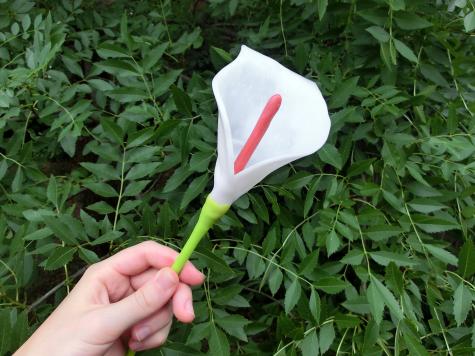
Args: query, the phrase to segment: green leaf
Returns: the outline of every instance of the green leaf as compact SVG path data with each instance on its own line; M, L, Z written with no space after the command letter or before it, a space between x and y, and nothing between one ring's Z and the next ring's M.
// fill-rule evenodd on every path
M29 28L31 24L31 19L29 15L27 14L28 15L24 15L22 19L22 25L23 31L27 31Z
M467 239L461 249L459 254L458 273L464 278L470 278L475 272L475 249L473 241L471 239Z
M146 146L142 147L138 147L131 149L126 152L125 160L127 163L138 162L151 161L155 160L155 158L156 154L160 152L160 148L155 146Z
M187 167L179 167L168 180L163 189L163 192L169 192L174 190L184 182L192 173Z
M141 180L139 181L133 181L128 184L125 189L123 193L123 196L135 196L141 193L145 188L151 181L149 180Z
M390 5L391 9L395 11L405 10L405 0L386 0Z
M122 48L116 44L106 42L99 45L96 50L99 56L106 59L109 58L120 58L129 57L128 51L126 49Z
M0 163L0 182L5 175L7 171L8 167L8 165L7 160L2 160Z
M69 263L72 259L77 249L76 247L66 247L58 246L53 252L46 261L45 268L47 270L54 270L62 267Z
M92 241L91 245L93 245L93 246L101 244L106 243L113 241L117 239L123 235L123 232L119 231L109 231L107 232L98 238L93 241Z
M379 294L379 298L381 298L384 303L398 319L403 319L404 315L397 301L394 296L378 279L371 275L371 283Z
M259 277L264 273L265 269L265 265L262 258L258 255L255 253L249 253L246 260L246 267L250 279L255 279ZM253 249L250 251L255 252Z
M464 16L464 27L466 32L469 32L474 30L475 28L475 10L474 10Z
M199 245L195 251L203 260L205 260L207 264L213 271L227 275L234 275L235 271L231 268L229 266L223 259L219 257L214 253L203 247L200 246Z
M412 62L417 63L418 63L418 61L417 57L414 53L407 45L400 41L396 39L394 39L394 44L398 52L405 58Z
M81 247L79 249L79 255L82 260L89 264L91 264L96 263L100 261L100 259L95 252L85 248Z
M129 61L124 59L107 59L96 64L100 69L104 70L108 73L115 75L119 77L134 76L140 76L140 72L137 70L136 66Z
M380 42L384 43L389 41L390 37L388 33L382 27L378 26L371 26L366 29L372 36Z
M315 194L319 186L321 180L322 179L318 178L313 181L313 182L310 188L307 193L304 205L304 217L308 217L307 216L311 209L314 203L315 198Z
M333 109L341 107L344 107L347 103L349 99L356 91L359 77L353 77L346 80L339 84L336 89L333 93L330 100L329 104L329 108Z
M458 326L460 326L466 319L469 312L472 308L472 304L473 298L471 293L469 289L465 286L463 282L461 282L455 291L454 296L453 306L454 316Z
M43 216L42 218L47 227L58 237L63 241L70 244L76 244L78 243L73 230L63 221L59 218L54 216Z
M320 329L319 337L320 345L320 352L323 354L327 352L332 344L335 338L335 333L333 323L325 323Z
M47 216L53 216L57 215L51 210L43 209L28 209L22 211L22 215L29 221L34 222L42 222L44 217Z
M387 225L373 225L368 228L364 233L371 239L375 241L382 241L386 240L391 237L400 235L403 231L399 226Z
M321 311L321 300L319 295L315 288L312 287L309 302L309 308L315 321L315 322L319 323L320 319Z
M303 340L299 343L299 347L302 353L302 356L318 356L319 354L319 341L315 329L308 333Z
M355 162L351 166L348 170L347 177L349 178L355 176L357 176L366 171L369 169L375 160L373 157L372 159L368 159Z
M337 251L340 246L341 242L339 238L334 230L331 230L326 239L326 247L328 256L330 256L335 252Z
M364 256L364 254L362 250L358 249L352 249L339 261L344 264L356 265L360 265L363 260Z
M440 69L430 64L425 63L420 65L421 72L424 77L429 80L441 86L446 87L450 84L447 81L443 76L440 71Z
M425 244L424 245L424 246L431 254L442 262L456 266L458 265L458 258L448 251L442 248L433 245Z
M87 183L83 183L84 187L85 187L90 190L96 194L101 196L104 197L116 197L119 195L118 194L114 188L109 185L105 183L99 182L85 182Z
M90 79L87 81L90 86L97 90L104 92L114 89L113 85L106 81L102 79Z
M371 313L375 321L378 325L381 324L384 308L384 302L380 295L376 286L374 283L370 283L367 289L366 293Z
M251 322L245 318L241 315L230 315L220 318L216 318L215 321L226 333L235 337L245 342L249 341L243 328Z
M181 68L178 70L171 70L162 75L159 76L153 92L154 96L158 96L162 95L168 91L170 87L177 79L182 72ZM174 120L169 120L172 121Z
M449 219L445 217L441 217L424 215L413 215L412 218L417 226L426 232L430 233L434 233L447 231L455 229L461 229L455 219Z
M249 194L249 198L252 204L253 209L257 216L263 221L267 223L269 223L269 213L266 205L264 201L261 197L260 195L255 194Z
M160 60L163 55L168 47L169 43L165 42L156 46L152 49L147 51L142 62L143 69L146 71L151 70L153 66L155 66Z
M323 290L325 292L329 294L336 294L344 290L349 285L348 282L342 280L336 277L324 277L317 280L314 285L317 289Z
M279 289L283 280L283 275L279 268L274 268L270 274L269 279L268 281L270 290L273 296L274 295L275 295Z
M149 98L149 96L145 90L143 89L132 87L122 87L104 92L107 96L121 103L129 103L133 102L142 101Z
M176 86L177 85L171 85L171 90L173 97L177 110L186 116L191 117L192 115L192 105L190 97L181 89Z
M217 356L226 356L230 355L230 348L229 343L225 334L218 328L213 324L210 328L210 336L209 341L210 355Z
M206 323L194 324L186 340L186 344L191 344L196 343L206 338L209 338L210 332L210 322L204 322Z
M180 205L180 209L185 209L189 204L192 201L205 190L208 180L208 176L209 175L205 174L193 180L186 190L181 201Z
M11 188L13 193L20 191L24 177L23 172L23 168L22 170L21 166L18 166L13 180L11 184Z
M328 143L327 142L318 152L319 156L322 161L331 165L340 170L341 169L343 164L341 156L337 149L332 144Z
M128 149L142 145L153 137L155 133L153 129L154 128L147 128L142 130L141 130L129 135L129 139L127 145ZM158 151L160 149L157 147L143 147L142 149L154 150ZM130 162L136 161L134 160L138 158L136 158L132 159L132 155L130 152L128 157L129 157L127 161ZM145 159L143 155L141 159Z
M24 236L23 239L27 241L34 240L40 240L50 236L54 233L53 232L50 228L46 227L34 231Z
M410 355L419 356L429 356L429 354L425 348L421 343L420 339L416 333L412 329L409 325L408 321L404 320L400 325L401 329L401 333L400 333L403 337L405 343L408 348Z
M285 293L284 304L286 314L290 313L297 303L300 298L301 292L301 288L299 280L296 278L294 278L288 289L287 289Z
M397 296L401 296L404 292L404 284L403 275L399 268L394 262L390 262L386 268L385 280L387 285L394 291L395 291Z
M328 0L317 0L317 6L319 18L320 22L322 20L326 12L328 4Z
M421 17L411 12L397 12L394 18L397 24L401 29L406 30L416 30L426 28L432 26L432 23Z
M426 214L430 213L444 209L449 207L434 199L426 198L417 198L412 200L411 201L411 202L407 204L413 209L418 212Z
M137 207L141 204L141 200L126 200L120 207L119 212L120 214L124 214L128 213Z
M100 214L105 214L114 213L115 211L115 209L105 202L101 201L100 201L87 206L87 209L94 211Z
M107 180L116 180L120 179L118 172L113 168L110 165L102 163L98 163L82 162L80 165L98 177Z
M9 350L12 339L12 329L10 321L9 309L3 307L0 311L0 355L7 355Z
M48 183L47 190L47 197L50 202L53 203L54 206L58 206L58 196L57 185L56 180L54 175L51 175Z
M220 69L233 60L233 59L229 53L222 49L211 45L210 50L210 58L213 64L216 69Z
M62 60L68 71L82 78L84 77L84 75L81 66L78 64L77 59L68 57L69 56L62 56Z
M374 261L381 265L386 266L391 262L393 262L398 266L413 266L417 264L417 262L404 255L392 252L386 251L376 251L374 252L369 252L369 254Z
M123 43L126 43L129 48L132 46L133 41L128 30L128 20L127 13L125 10L122 14L120 24L120 38Z
M190 158L189 168L190 170L195 171L201 173L205 172L209 166L212 156L209 152L199 152L197 153L192 155L191 160Z
M123 133L121 127L112 120L104 119L102 120L101 121L101 125L105 133L106 132L111 137L112 137L115 142L119 144L123 142Z
M134 165L128 172L125 178L125 180L136 180L150 175L154 173L160 164L159 162L149 162L147 163L139 163Z

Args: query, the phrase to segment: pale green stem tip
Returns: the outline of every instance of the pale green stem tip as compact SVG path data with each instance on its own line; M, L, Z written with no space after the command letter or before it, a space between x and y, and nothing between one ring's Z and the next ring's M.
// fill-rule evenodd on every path
M217 203L209 196L208 196L201 210L199 218L191 234L179 255L172 266L172 268L176 273L180 273L182 269L201 240L216 221L226 213L230 206Z

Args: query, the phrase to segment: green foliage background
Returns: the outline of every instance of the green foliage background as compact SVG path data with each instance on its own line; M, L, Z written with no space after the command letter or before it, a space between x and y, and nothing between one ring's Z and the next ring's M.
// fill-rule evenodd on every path
M0 355L15 350L67 293L86 266L128 246L150 238L179 249L197 218L198 210L211 187L215 157L217 109L209 84L214 74L237 54L243 42L318 83L330 107L332 124L330 140L319 153L278 170L236 203L194 255L194 262L208 275L205 285L194 292L197 318L192 325L176 325L161 355L296 355L472 355L475 349L474 300L475 249L473 243L475 216L475 120L475 4L473 0L430 1L414 0L158 1L51 1L1 0L0 11Z

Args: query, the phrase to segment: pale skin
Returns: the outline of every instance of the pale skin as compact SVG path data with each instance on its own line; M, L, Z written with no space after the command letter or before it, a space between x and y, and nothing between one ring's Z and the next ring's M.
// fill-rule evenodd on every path
M111 257L89 267L71 292L48 318L14 355L16 356L69 355L94 356L98 355L117 356L125 355L128 346L135 351L156 348L165 342L171 327L174 315L181 322L188 323L194 320L191 286L200 285L204 280L204 275L188 262L179 276L170 268L178 253L173 250L154 242L149 241L126 249Z

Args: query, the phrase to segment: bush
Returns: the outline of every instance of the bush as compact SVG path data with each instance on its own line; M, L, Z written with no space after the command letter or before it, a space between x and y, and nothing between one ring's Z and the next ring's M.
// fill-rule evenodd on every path
M86 266L139 241L151 239L179 249L195 223L199 209L211 187L215 157L217 111L210 84L213 75L238 54L241 42L273 57L291 69L317 82L328 102L333 126L328 143L316 154L280 169L237 201L194 254L194 262L208 275L205 285L194 292L197 311L193 325L175 325L162 353L168 355L210 354L311 355L325 354L404 355L472 355L475 348L474 301L475 147L474 41L475 15L472 1L373 0L209 1L0 1L0 130L0 355L16 349L69 291Z

